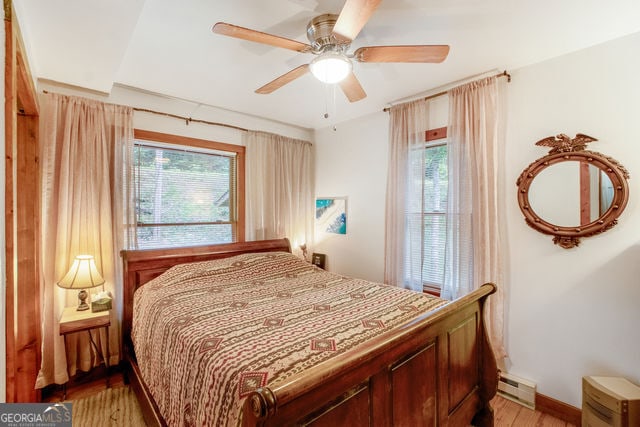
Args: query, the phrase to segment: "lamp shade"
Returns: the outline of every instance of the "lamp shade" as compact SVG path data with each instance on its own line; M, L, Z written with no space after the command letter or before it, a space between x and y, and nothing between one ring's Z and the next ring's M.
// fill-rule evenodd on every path
M352 69L352 63L344 54L328 51L311 60L310 67L311 73L319 80L325 83L337 83L346 78Z
M98 271L94 261L94 257L90 255L78 255L75 258L71 267L68 272L57 284L60 287L68 289L81 289L90 288L101 285L106 282Z

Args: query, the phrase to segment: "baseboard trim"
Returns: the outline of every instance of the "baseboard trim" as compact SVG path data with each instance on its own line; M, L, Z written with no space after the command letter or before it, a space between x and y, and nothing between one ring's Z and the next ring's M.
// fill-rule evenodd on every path
M581 427L582 414L580 409L573 406L536 392L536 401L535 408L536 410L553 416L557 418L572 424L577 427Z

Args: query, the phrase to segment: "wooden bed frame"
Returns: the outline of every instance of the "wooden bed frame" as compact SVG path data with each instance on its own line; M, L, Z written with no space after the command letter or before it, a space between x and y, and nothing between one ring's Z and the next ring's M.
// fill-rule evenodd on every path
M293 377L277 386L260 388L247 397L243 409L243 426L313 425L334 427L338 425L411 426L419 425L442 426L493 426L493 412L489 403L497 391L498 374L494 355L488 341L483 319L483 308L487 297L496 290L494 284L485 284L475 291L439 309L416 318L410 322L369 342L359 350L346 352ZM173 249L122 251L124 274L123 346L125 375L137 396L147 425L166 425L140 374L130 337L133 308L133 295L135 290L173 265L227 257L248 252L291 251L289 241L282 239Z

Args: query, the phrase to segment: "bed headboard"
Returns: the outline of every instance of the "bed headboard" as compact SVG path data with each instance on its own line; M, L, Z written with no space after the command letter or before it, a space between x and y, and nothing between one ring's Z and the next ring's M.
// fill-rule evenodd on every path
M225 258L245 253L258 252L291 252L291 247L288 238L280 239L200 246L163 249L139 250L121 250L121 256L123 260L123 317L122 330L123 344L129 344L133 313L133 298L135 290L159 275L174 265L186 263Z

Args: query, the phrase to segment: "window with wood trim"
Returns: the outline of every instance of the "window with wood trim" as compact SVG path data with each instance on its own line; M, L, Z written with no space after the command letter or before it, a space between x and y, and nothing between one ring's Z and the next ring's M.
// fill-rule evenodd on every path
M210 141L136 130L134 158L138 247L142 249L175 247L244 241L244 147Z
M406 214L405 282L422 287L424 292L439 295L444 282L446 232L448 185L448 163L446 139L446 127L426 132L425 144L417 149L411 156L411 168L415 170L410 176L421 177L421 182L410 187L421 193L409 198L415 203L409 204Z

